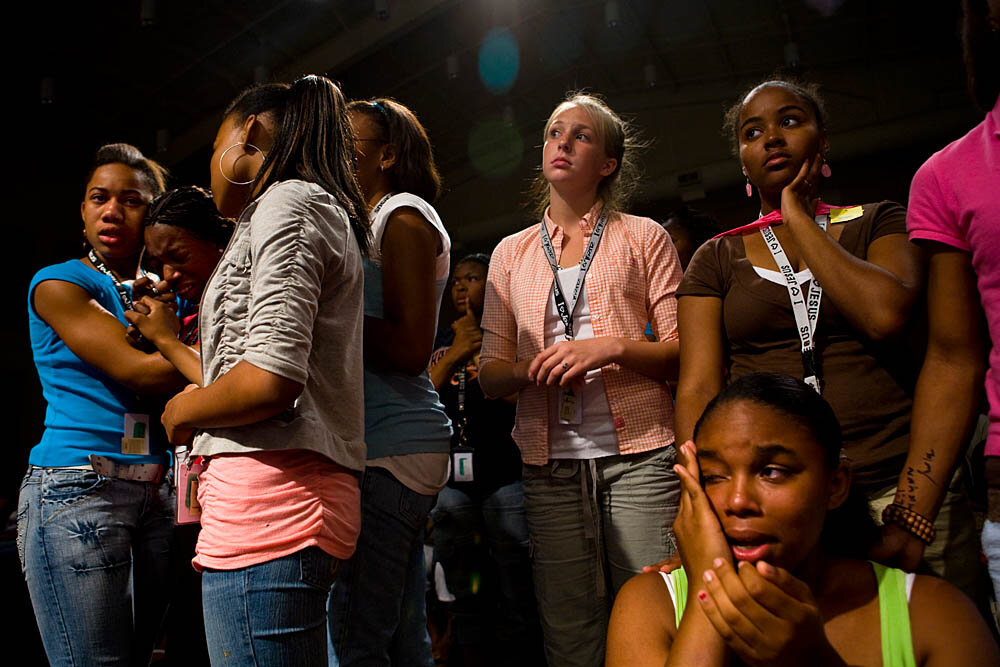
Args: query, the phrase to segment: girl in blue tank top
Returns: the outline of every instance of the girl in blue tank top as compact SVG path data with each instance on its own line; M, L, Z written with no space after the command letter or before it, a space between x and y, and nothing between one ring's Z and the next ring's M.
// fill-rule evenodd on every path
M27 301L32 351L47 406L43 436L31 451L18 505L18 550L47 657L52 665L90 663L147 664L167 603L170 544L173 524L173 496L167 456L159 436L159 404L148 397L180 389L185 381L164 356L135 348L127 342L125 312L133 308L132 286L142 245L143 220L152 197L163 191L164 169L128 144L111 144L99 149L88 177L81 212L88 249L86 256L40 269L31 282Z
M684 568L666 576L656 572L637 575L622 588L614 607L608 633L608 667L651 665L882 665L886 667L925 665L1000 665L1000 655L987 628L971 601L948 583L932 577L910 575L859 559L878 536L865 500L851 490L849 469L841 457L840 427L827 401L802 381L783 375L756 373L733 382L709 403L694 429L695 442L686 442L681 449L685 463L675 467L683 482L682 504L674 527Z

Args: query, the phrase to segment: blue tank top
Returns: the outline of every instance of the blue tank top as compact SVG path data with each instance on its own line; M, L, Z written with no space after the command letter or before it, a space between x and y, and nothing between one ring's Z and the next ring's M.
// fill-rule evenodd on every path
M98 303L127 327L123 305L110 278L75 259L44 268L37 272L30 283L28 294L29 331L33 357L47 405L42 439L30 452L29 464L43 467L61 467L87 465L89 454L96 453L124 463L161 463L165 461L159 426L160 405L151 406L101 371L86 363L70 350L52 328L34 311L33 294L39 282L57 280L79 285ZM125 413L142 413L150 415L150 456L126 455L121 453Z
M364 377L365 407L365 435L368 461L384 457L420 453L449 452L452 431L451 423L426 370L417 376L371 368L366 363ZM439 308L448 279L450 240L438 215L431 205L415 195L403 193L386 198L373 212L372 223L373 248L371 257L364 261L365 286L364 295L365 317L384 318L383 286L380 250L382 238L390 214L398 208L410 207L419 211L441 236L443 250L436 259L435 276L436 313Z

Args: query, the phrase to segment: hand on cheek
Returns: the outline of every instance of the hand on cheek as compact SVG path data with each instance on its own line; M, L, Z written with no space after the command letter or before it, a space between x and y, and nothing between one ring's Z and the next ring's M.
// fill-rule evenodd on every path
M732 556L731 550L718 518L706 493L700 484L701 474L695 443L689 441L680 446L678 459L683 462L674 466L674 470L680 479L681 485L681 497L679 510L673 526L681 559L686 571L692 573L701 572L712 566L713 561L720 559L730 560Z

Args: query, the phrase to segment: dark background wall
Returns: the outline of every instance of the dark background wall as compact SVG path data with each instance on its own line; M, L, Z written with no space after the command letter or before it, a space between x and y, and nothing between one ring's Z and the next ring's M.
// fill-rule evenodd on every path
M438 207L454 241L454 255L490 250L500 238L532 221L519 203L538 163L543 121L568 89L584 87L604 94L613 108L631 118L651 143L644 155L645 183L632 209L659 218L683 201L679 177L696 180L690 203L733 227L755 217L757 202L745 199L739 168L720 132L723 111L748 84L781 67L823 84L830 112L833 178L823 198L836 204L888 199L906 202L910 177L924 159L982 119L965 94L958 33L959 6L953 1L921 4L854 0L617 0L390 0L386 19L379 18L375 0L132 1L98 3L37 3L10 8L8 58L16 97L7 106L8 166L5 320L0 358L8 388L0 416L8 427L8 457L0 475L0 515L11 511L28 452L40 435L44 407L27 340L25 302L27 282L39 267L80 254L80 205L85 167L94 148L107 141L130 141L171 168L175 182L207 185L209 147L225 103L255 80L288 80L304 73L325 73L341 82L348 98L391 95L414 109L427 126L447 187Z

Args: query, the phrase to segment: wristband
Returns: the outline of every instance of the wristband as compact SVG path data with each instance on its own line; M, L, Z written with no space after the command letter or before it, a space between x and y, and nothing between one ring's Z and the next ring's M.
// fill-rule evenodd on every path
M936 535L936 529L928 518L914 511L892 502L882 512L882 523L893 523L916 537L926 545L931 545Z

